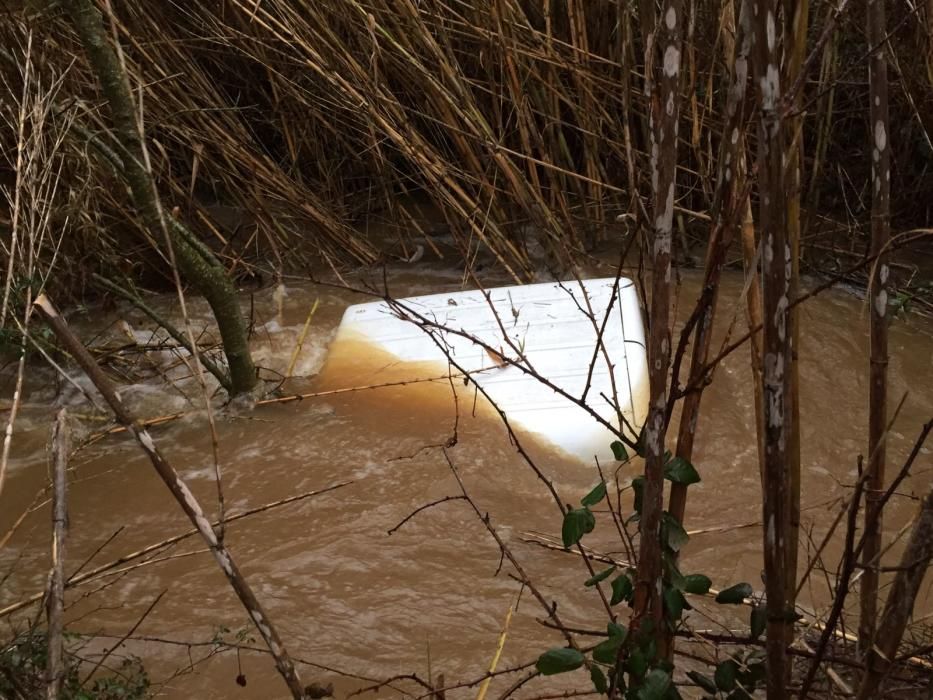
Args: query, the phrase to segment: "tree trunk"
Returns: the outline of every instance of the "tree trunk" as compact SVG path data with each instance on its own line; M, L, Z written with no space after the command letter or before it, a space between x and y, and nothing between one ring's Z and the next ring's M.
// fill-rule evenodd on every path
M662 568L660 529L663 507L663 468L666 426L667 380L671 354L670 318L671 246L675 190L680 98L680 77L683 23L682 0L665 0L660 19L642 17L642 22L652 21L655 28L652 52L646 57L647 89L650 102L651 171L654 215L652 292L648 349L650 406L644 430L646 456L643 507L640 524L641 534L633 624L648 616L655 621L654 629L659 630L662 613L660 597ZM657 81L659 89L654 91L655 73L658 69L661 73Z
M153 240L165 240L171 247L182 274L205 298L211 308L218 326L228 364L233 394L247 393L256 385L257 377L249 350L245 323L238 302L235 288L221 265L206 249L194 243L193 238L179 222L167 221L163 213L153 178L146 164L141 132L124 67L110 43L104 30L103 19L92 0L64 0L63 4L72 21L110 108L116 138L122 149L123 173L132 195L133 202Z
M869 90L872 143L872 177L871 254L879 256L873 267L870 285L870 365L868 475L866 491L865 542L861 563L864 568L860 596L859 647L864 654L872 647L876 623L879 580L878 570L883 526L878 501L884 489L886 453L885 434L887 419L886 373L888 358L887 303L888 258L881 254L889 240L890 204L890 162L887 69L885 37L886 31L885 0L869 0L867 12L867 33L869 46L873 49L869 64Z

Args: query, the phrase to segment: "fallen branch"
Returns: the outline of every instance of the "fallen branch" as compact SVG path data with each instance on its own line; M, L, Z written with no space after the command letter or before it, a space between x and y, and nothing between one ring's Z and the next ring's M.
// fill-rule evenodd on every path
M383 383L350 387L298 394L292 394L260 400L255 403L256 407L302 401L308 399L319 398L376 389L397 387L444 381L478 374L486 370L479 370L468 374L456 372L419 379L401 380ZM152 427L174 421L192 414L195 411L180 411L139 421L142 427ZM110 435L126 432L128 428L123 425L116 425L107 430L91 435L86 444L90 444Z
M124 424L150 459L151 463L186 515L210 548L219 566L257 628L273 656L276 666L296 700L303 700L305 692L289 655L271 620L237 566L225 544L219 540L198 502L185 483L156 447L146 429L133 418L120 399L113 384L96 363L90 354L73 333L47 297L42 293L34 303L59 340L85 372L111 408L119 421Z

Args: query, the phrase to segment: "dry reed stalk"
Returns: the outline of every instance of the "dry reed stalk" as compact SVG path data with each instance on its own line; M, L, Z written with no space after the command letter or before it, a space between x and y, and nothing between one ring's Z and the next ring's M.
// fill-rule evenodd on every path
M515 603L510 605L499 636L495 652L488 671L488 676L481 685L475 700L484 700L493 675L498 665L508 634L514 610L519 601L517 599ZM442 676L438 686L443 686Z
M757 250L754 217L750 196L744 202L741 229L742 254L746 280L746 313L749 329L762 329L763 323L760 280L758 270L759 258ZM765 485L764 466L764 425L762 347L761 330L750 333L750 362L754 384L754 396L760 479L763 490Z
M300 355L305 340L313 317L319 305L320 298L317 298L310 309L307 317L298 338L290 359L288 367L285 374L286 377L292 377L294 368Z
M819 187L821 175L830 143L833 123L838 65L837 66L839 36L834 33L827 42L821 60L819 75L817 82L817 93L820 97L817 102L816 114L814 119L816 134L816 138L810 170L808 198L808 210L806 223L802 229L802 236L806 236L810 229L815 212L819 210L821 191Z
M62 408L57 412L51 435L50 458L52 489L52 563L46 600L48 652L46 671L46 700L56 700L60 695L67 671L64 659L63 620L65 577L64 570L68 524L67 495L67 475L69 446L66 408Z
M866 533L862 560L863 572L860 597L859 645L861 653L867 653L874 645L883 524L879 501L884 489L886 459L888 332L888 260L884 252L890 239L890 185L891 157L886 48L887 21L884 0L871 0L867 6L867 39L872 50L869 66L869 91L872 152L871 209L871 254L879 256L872 269L869 294L870 306L870 344L868 466L865 513Z
M787 431L788 488L786 509L788 522L785 565L786 607L793 610L796 599L799 541L801 481L799 375L798 357L800 340L799 309L795 306L788 310L788 326L791 364L786 369L789 375L786 405L790 418ZM802 171L804 160L803 117L801 113L804 92L800 90L790 96L792 115L785 120L785 170L787 239L790 249L789 299L793 301L799 294L799 283L801 244L801 222ZM809 0L789 0L783 4L786 17L784 32L784 45L785 59L781 79L785 85L793 84L800 77L807 54L807 37L809 25ZM794 638L794 628L792 620L786 627L785 645L790 645ZM790 680L790 665L787 666L787 680Z
M205 541L222 571L271 652L277 668L295 700L303 700L304 690L293 664L272 622L233 559L228 549L215 533L198 502L185 483L156 447L147 430L131 416L120 399L113 384L100 369L86 349L76 337L45 295L41 295L36 301L36 306L59 340L89 377L119 420L130 431L185 514Z
M578 257L586 242L606 237L606 211L644 212L638 188L648 189L647 97L636 88L644 63L631 24L637 7L607 3L527 3L511 0L468 6L431 1L396 3L380 0L344 3L277 0L209 5L136 4L117 1L119 41L126 47L127 67L147 106L154 170L168 205L199 229L231 274L265 276L283 266L301 267L327 258L337 264L368 264L432 241L408 221L397 198L419 192L443 210L459 254L470 261L481 246L518 279L534 273L531 245L540 240L551 258ZM68 142L73 155L93 154L70 160L69 180L88 180L98 185L70 209L77 234L64 242L71 260L77 243L89 240L101 251L101 267L119 263L164 279L164 271L144 244L131 243L129 217L113 165L102 153L114 146L102 124L86 61L77 61L69 84L82 114L83 135ZM684 193L677 206L705 213L710 207L713 147L724 124L713 89L724 70L716 55L721 18L712 5L698 3L688 30L715 51L687 52L687 70L697 85L691 96L691 129L678 170ZM19 27L41 20L44 34L43 57L51 63L64 66L75 52L74 40L59 16L24 11L0 29L8 47L25 35ZM810 187L819 196L836 176L820 166L847 146L825 131ZM906 109L927 122L928 88L916 80L921 73L905 66ZM384 241L355 226L366 217L383 216L392 226ZM841 82L820 103L844 94L843 119L856 86ZM230 205L246 213L243 222L226 224L216 205ZM70 265L56 284L83 285L83 271ZM17 61L6 48L0 52L0 70L8 78ZM904 16L920 30L924 12ZM840 26L843 51L848 44L849 26ZM835 7L819 23L834 24Z
M716 190L713 199L713 221L707 252L703 288L694 313L695 325L689 384L698 388L685 396L679 427L676 455L687 461L692 461L694 441L702 396L702 374L706 365L711 339L718 296L720 276L737 227L737 217L744 212L745 182L740 163L744 158L745 124L747 116L746 91L748 80L748 59L751 37L749 32L748 1L743 0L740 9L740 22L735 26L734 18L723 27L735 38L730 45L734 53L727 57L732 73L728 86L725 108L726 121L720 144L720 153L717 166ZM672 483L668 510L678 521L683 522L688 488L681 483Z
M72 124L72 110L58 108L57 104L67 70L57 74L44 65L36 54L31 30L26 29L23 44L10 46L11 51L17 51L22 65L16 65L15 76L22 85L15 93L9 75L3 78L11 99L0 102L0 119L11 132L14 152L12 188L2 187L2 194L9 207L8 234L0 248L7 257L2 306L0 310L0 329L10 332L10 344L17 346L16 370L9 413L6 422L0 454L0 494L2 494L8 467L16 422L21 406L27 366L27 352L31 338L32 299L45 288L57 261L62 239L52 236L54 218L59 217L67 196L80 197L77 191L66 192L62 182L65 164L64 143Z

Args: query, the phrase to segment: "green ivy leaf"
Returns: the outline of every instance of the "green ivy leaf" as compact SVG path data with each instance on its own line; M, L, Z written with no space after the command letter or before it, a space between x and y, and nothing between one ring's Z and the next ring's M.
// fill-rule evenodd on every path
M636 681L643 677L648 667L648 663L644 652L638 648L633 648L626 661L625 666L631 677Z
M681 592L675 588L667 586L663 592L663 597L664 607L671 622L676 622L680 620L684 610L687 606L687 602Z
M627 574L623 573L616 577L612 582L612 596L610 601L610 605L614 606L625 600L629 599L633 591L633 585L631 580Z
M739 604L743 603L744 599L751 597L753 590L750 584L742 582L721 591L716 597L716 602L722 604Z
M609 622L607 625L607 632L610 638L617 637L624 641L627 637L628 631L626 627L614 622Z
M643 648L646 660L650 662L654 662L658 660L657 647L657 641L658 637L653 634L654 628L653 621L649 621L652 623L650 630L646 628L644 622L648 622L646 619L642 624L640 631L649 636L648 640L644 644Z
M585 587L591 587L606 579L616 570L616 566L612 566L596 574L584 582Z
M671 675L667 672L658 668L654 668L648 673L642 686L639 690L638 696L639 700L663 700L666 696L671 685Z
M536 668L543 676L554 675L571 671L576 669L582 666L584 662L584 657L580 652L575 649L567 648L554 648L542 654L536 662Z
M664 573L672 585L679 590L684 590L686 579L679 570L676 558L668 550L662 550L662 561Z
M598 694L605 694L608 690L608 683L605 675L601 669L597 666L593 665L590 670L591 679Z
M624 444L619 441L613 441L610 446L616 460L622 462L627 462L629 458L627 450Z
M601 482L594 488L582 499L581 504L585 507L589 507L594 506L602 500L606 495L607 490L605 482Z
M584 507L579 509L574 509L567 512L564 517L562 529L562 538L565 549L578 543L584 534L591 532L595 527L595 517L589 509Z
M732 659L726 659L717 666L714 675L715 684L719 690L728 692L734 689L736 684L736 677L738 670L738 664Z
M717 695L718 689L714 681L703 674L696 671L688 671L685 675L704 691L713 695Z
M674 457L664 466L664 477L672 482L682 484L686 486L700 482L701 479L695 467L688 461L680 457Z
M608 664L614 664L617 658L619 649L624 641L624 637L612 636L596 646L593 650L593 659L599 663Z
M689 536L679 522L672 516L665 512L662 517L661 530L661 537L664 544L674 552L679 552L683 546L689 541Z
M759 603L752 607L750 617L750 633L752 639L758 639L765 630L767 623L767 610L764 604Z
M644 476L636 476L633 480L631 485L634 493L634 509L637 514L641 515L643 504L644 488L645 480Z
M702 574L690 574L685 577L683 590L688 593L702 595L707 594L712 584L712 582L710 578Z

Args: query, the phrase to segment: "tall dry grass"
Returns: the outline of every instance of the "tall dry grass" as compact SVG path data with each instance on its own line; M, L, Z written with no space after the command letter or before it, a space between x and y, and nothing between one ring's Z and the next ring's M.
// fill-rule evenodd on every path
M424 195L442 212L460 258L470 260L482 247L517 279L530 277L539 254L556 267L623 233L615 217L629 213L642 223L650 191L646 109L642 92L644 53L640 19L633 5L605 0L497 0L488 3L394 0L332 2L217 0L203 3L114 3L116 26L141 103L155 169L168 206L219 253L236 276L258 267L272 271L324 261L333 264L371 264L387 257L409 258L417 245L436 246L405 195ZM91 191L70 223L73 230L60 282L71 291L83 292L95 267L152 283L167 274L162 260L124 234L136 223L112 166L117 153L105 127L99 96L66 20L51 6L41 10L6 11L0 67L9 89L16 90L24 33L34 31L41 61L55 67L71 66L61 105L77 110L77 127L69 141L72 180L86 183ZM851 68L856 15L843 17L804 91L805 189L810 241L823 236L829 220L842 221L844 241L856 249L869 239L859 216L870 204L862 191L864 163L847 134L868 126L863 106L864 76ZM676 253L703 249L716 181L714 170L722 128L721 108L726 81L719 4L700 3L689 16L678 182ZM892 127L924 144L933 93L911 61L901 60L907 73L892 91ZM912 193L933 183L921 155L905 148L897 155L891 190L906 195L891 207L908 224L927 215ZM891 19L904 39L891 45L906 58L925 40L923 10ZM369 236L363 223L380 220L390 236ZM817 36L825 19L816 11L811 33Z

